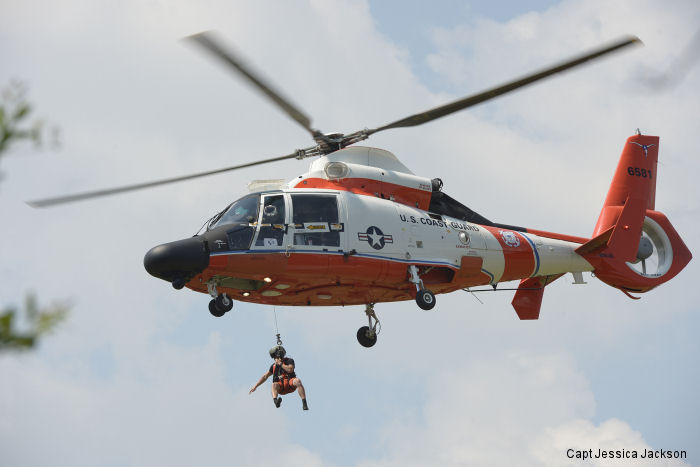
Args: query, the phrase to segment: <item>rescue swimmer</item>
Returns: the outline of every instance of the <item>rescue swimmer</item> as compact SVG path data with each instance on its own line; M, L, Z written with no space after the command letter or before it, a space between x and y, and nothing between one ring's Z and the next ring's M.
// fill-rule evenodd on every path
M292 393L298 389L298 393L302 401L302 406L303 410L308 410L308 406L304 387L301 381L295 374L295 363L293 359L286 356L286 351L282 345L278 345L270 349L269 353L274 362L269 369L250 390L248 394L251 394L272 375L273 377L271 391L273 402L278 409L281 405L282 401L281 395Z

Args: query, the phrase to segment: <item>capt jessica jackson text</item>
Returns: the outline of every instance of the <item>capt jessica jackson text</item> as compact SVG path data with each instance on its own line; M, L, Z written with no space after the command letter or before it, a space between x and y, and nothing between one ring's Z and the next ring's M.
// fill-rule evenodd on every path
M659 459L663 458L668 459L674 458L679 459L684 459L688 456L685 450L676 450L674 451L661 449L659 450L650 450L646 449L641 451L624 449L616 450L604 450L598 449L596 453L593 449L583 450L568 449L566 452L567 457L571 459L588 459L611 458L628 458L651 459Z

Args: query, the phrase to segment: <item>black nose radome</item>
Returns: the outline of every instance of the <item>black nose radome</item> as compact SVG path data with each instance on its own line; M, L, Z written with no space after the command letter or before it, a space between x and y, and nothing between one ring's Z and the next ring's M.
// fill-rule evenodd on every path
M170 282L188 280L195 275L203 271L209 264L209 253L203 240L198 236L156 246L147 252L144 258L145 269L152 275Z

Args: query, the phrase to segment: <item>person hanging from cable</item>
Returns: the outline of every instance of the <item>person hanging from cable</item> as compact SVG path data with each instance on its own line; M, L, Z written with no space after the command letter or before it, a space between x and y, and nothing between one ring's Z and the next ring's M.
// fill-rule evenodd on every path
M269 369L250 390L248 394L251 394L272 375L273 377L272 387L271 389L274 405L279 408L282 401L281 395L292 393L298 389L298 393L302 401L303 410L308 410L308 406L304 387L301 381L295 374L295 364L293 359L286 356L286 352L280 341L278 333L278 345L270 349L269 353L274 362Z

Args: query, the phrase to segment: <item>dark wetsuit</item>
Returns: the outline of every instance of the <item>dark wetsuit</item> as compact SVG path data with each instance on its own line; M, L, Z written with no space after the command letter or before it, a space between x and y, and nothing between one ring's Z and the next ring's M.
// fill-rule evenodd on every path
M273 376L273 382L279 382L281 377L291 379L296 377L295 371L288 373L283 370L282 365L278 365L274 363L270 366L269 371ZM293 365L295 364L293 359L284 357L282 360L283 364L288 365L290 364Z

